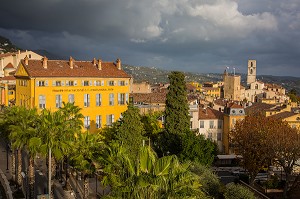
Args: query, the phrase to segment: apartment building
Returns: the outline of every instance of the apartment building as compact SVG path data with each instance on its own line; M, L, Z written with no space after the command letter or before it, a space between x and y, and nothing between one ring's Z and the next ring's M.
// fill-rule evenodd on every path
M121 65L121 60L117 58L116 62L104 62L100 60L93 59L93 61L76 61L71 56L69 60L49 60L45 57L41 60L29 60L27 55L20 63L15 74L16 80L16 106L36 107L40 110L46 108L55 111L62 107L63 102L73 102L83 110L81 112L84 116L84 127L92 132L107 125L109 126L120 118L122 112L126 111L130 90L130 83L131 77L122 70Z

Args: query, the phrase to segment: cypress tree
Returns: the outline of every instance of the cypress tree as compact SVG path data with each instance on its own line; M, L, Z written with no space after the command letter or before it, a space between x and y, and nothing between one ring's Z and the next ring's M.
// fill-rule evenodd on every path
M183 73L174 71L169 75L168 79L169 77L170 84L168 88L168 93L166 97L165 120L165 128L167 132L167 133L174 134L180 134L184 133L189 132L190 128L190 123L189 108L187 99L187 95L185 77Z

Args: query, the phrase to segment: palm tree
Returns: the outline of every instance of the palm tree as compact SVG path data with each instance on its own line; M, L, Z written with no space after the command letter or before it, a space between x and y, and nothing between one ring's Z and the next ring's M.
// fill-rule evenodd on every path
M1 122L1 137L7 138L9 143L11 143L10 135L11 131L9 127L12 125L17 124L18 124L19 116L18 111L19 113L19 108L17 107L8 107L4 109L4 114L3 112L4 117L2 121ZM16 181L16 148L12 147L13 149L12 153L11 170L12 180L15 181Z
M17 178L17 182L20 186L21 185L22 181L21 171L22 167L22 158L21 153L22 149L25 149L29 144L29 140L36 135L36 131L37 113L36 109L29 109L29 110L24 107L17 107L18 111L17 112L18 114L17 119L18 117L18 122L14 124L11 124L9 128L11 130L11 134L9 136L12 142L12 146L17 149L18 159Z
M80 170L83 173L84 177L84 190L83 197L84 199L88 198L89 194L89 189L88 176L93 173L95 172L95 166L96 166L94 161L95 157L101 146L101 142L99 140L99 136L96 134L91 134L87 132L83 133L80 133L76 139L75 139L73 147L73 152L71 158L72 163L76 169Z
M158 159L154 151L149 147L141 147L139 153L139 157L135 160L130 159L123 146L114 143L105 149L99 160L104 166L102 169L103 176L102 184L111 186L111 191L110 195L121 198L166 198L201 197L205 197L205 195L200 188L199 177L195 174L189 171L190 163L180 164L176 156L166 156Z
M48 162L49 160L48 169L48 184L49 194L53 195L51 187L52 185L52 179L54 176L52 173L56 166L55 164L55 160L61 160L68 149L69 146L67 142L68 142L65 138L64 134L65 124L63 115L62 115L61 111L51 112L50 110L44 109L41 114L39 126L39 132L42 139L41 152L44 156L48 156Z
M64 118L65 126L64 132L65 140L74 141L75 136L76 136L81 133L81 131L83 124L82 120L84 117L81 113L81 108L77 106L74 105L74 103L67 103L63 102L63 106L60 110ZM66 151L65 157L64 158L67 164L66 165L65 178L66 180L65 187L68 191L69 188L68 167L69 156L71 151ZM59 167L62 168L62 165Z
M39 150L42 143L41 138L37 137L31 137L29 140L28 146L27 148L29 155L29 165L28 169L29 183L29 191L30 195L29 198L34 198L35 189L34 191L35 184L35 180L34 163L34 159L37 154L40 150Z

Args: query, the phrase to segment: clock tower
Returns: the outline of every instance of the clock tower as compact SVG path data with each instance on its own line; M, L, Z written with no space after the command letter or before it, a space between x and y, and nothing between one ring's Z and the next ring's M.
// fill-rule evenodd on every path
M247 85L248 85L256 81L256 60L248 60L248 66L247 81Z

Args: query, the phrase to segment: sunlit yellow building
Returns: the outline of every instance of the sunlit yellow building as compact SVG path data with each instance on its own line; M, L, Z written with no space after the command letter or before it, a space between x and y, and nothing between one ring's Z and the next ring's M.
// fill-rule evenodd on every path
M241 120L243 120L245 117L245 112L243 107L237 104L233 103L228 103L224 108L224 113L223 117L224 121L223 134L223 150L225 153L226 154L233 154L234 152L234 146L231 145L230 131L234 128L236 121Z
M109 126L120 117L122 112L126 111L130 88L130 81L131 77L122 70L120 58L115 62L104 62L100 60L86 61L75 61L71 56L69 60L49 60L45 57L41 60L29 60L26 56L20 63L15 74L16 80L16 106L36 107L40 110L46 108L55 111L61 107L63 102L73 102L83 110L81 112L84 116L84 127L93 132L97 129L106 125Z

